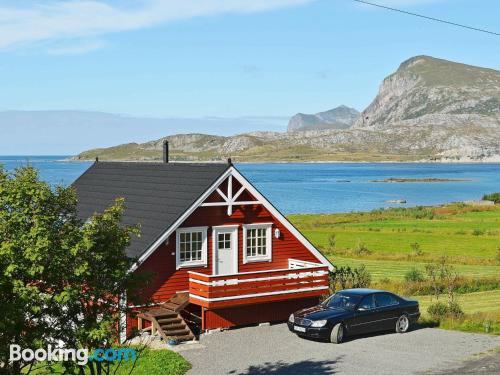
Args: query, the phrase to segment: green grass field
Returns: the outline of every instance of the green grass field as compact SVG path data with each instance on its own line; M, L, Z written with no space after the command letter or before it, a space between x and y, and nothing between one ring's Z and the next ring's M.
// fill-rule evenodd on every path
M457 295L457 301L462 305L464 313L468 314L481 313L489 313L500 312L500 290L496 290L492 291L480 292ZM413 298L419 301L421 311L426 315L427 308L431 302L431 296L415 296ZM442 296L440 299L446 300L446 296Z
M500 205L484 207L474 207L457 204L438 207L427 207L400 209L377 210L370 212L318 215L291 215L290 220L337 266L346 266L357 267L364 265L370 273L374 284L391 285L383 282L389 281L403 286L405 274L412 268L420 269L425 276L425 263L438 261L442 256L446 256L448 263L452 264L461 276L471 279L500 278ZM461 322L448 320L441 322L440 327L470 331L500 333L500 290L490 290L482 292L461 294L456 297L466 316ZM431 301L431 296L415 296L420 303L424 321L428 319L427 308ZM493 328L489 331L484 328L490 321ZM415 242L420 251L415 253Z
M363 254L362 260L406 260L412 252L411 244L417 243L423 253L419 259L410 259L413 261L423 261L434 260L444 255L448 256L453 263L468 265L491 265L496 266L500 275L500 205L489 207L470 207L459 205L451 205L437 208L377 210L373 212L323 215L293 215L289 218L316 246L327 253L335 264L337 258L359 258L355 256L346 256L353 252L358 244L362 243L370 250L371 254ZM329 240L334 234L336 242L334 249L329 244Z

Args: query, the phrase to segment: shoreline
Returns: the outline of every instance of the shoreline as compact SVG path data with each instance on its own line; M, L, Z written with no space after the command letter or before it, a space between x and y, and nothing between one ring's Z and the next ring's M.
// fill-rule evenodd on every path
M485 165L489 164L493 165L500 164L500 157L498 160L488 161L471 161L435 160L403 161L349 161L341 160L337 161L333 160L315 161L233 161L233 164L478 164ZM161 159L155 160L112 160L114 159L104 160L100 159L99 162L105 162L142 163L162 163ZM178 160L170 160L171 163L197 163L202 164L225 163L228 161L220 160L215 161L211 160L207 161L199 160L194 161ZM69 162L95 162L95 159L83 159L77 160L70 158L58 160L56 161Z

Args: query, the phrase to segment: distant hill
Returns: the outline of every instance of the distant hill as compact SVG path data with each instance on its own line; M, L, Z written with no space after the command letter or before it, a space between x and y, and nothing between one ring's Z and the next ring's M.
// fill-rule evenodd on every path
M352 126L356 120L360 117L360 113L355 109L342 105L330 110L313 114L307 114L299 113L293 116L289 121L287 131L319 130L330 129L346 129Z
M330 111L314 115L297 115L286 133L272 132L253 132L228 137L197 134L183 134L166 137L171 142L172 158L179 160L220 160L230 156L237 161L326 161L330 160L375 161L405 161L428 160L451 161L500 161L500 72L496 70L471 66L426 56L416 56L402 63L397 71L383 80L376 98L362 113L352 126L341 129L325 129L320 126L336 116L330 116ZM161 140L138 144L128 144L105 149L89 150L78 155L76 159L93 159L96 155L103 159L130 160L159 160L161 156ZM350 112L346 106L335 112Z

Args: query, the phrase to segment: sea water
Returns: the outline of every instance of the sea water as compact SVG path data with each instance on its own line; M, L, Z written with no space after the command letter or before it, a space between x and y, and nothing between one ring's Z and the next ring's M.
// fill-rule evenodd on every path
M435 205L450 202L479 199L486 193L500 191L500 164L460 163L451 164L447 163L270 163L266 164L237 164L236 166L282 213L318 213L363 211L386 207L407 207L421 205ZM69 185L90 166L92 162L79 162L67 161L68 156L0 156L0 163L9 171L28 163L39 169L41 178L54 185L60 184ZM441 182L410 182L396 183L374 182L390 178L464 180ZM405 200L407 204L393 203L388 201Z

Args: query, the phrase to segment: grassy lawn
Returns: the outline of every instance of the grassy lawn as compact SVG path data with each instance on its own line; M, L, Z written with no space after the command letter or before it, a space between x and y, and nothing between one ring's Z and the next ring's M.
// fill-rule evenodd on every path
M412 268L420 269L425 274L424 268L426 263L438 261L441 256L446 256L461 276L476 279L500 277L500 205L484 207L475 207L458 204L453 204L440 207L401 208L353 213L314 215L291 215L290 219L335 265L357 267L365 265L376 285L385 281L395 282L399 285L404 285L404 275ZM448 320L439 323L439 327L471 331L500 334L500 289L483 292L460 294L457 298L465 314L464 318L458 321ZM420 302L424 320L428 319L427 308L431 301L431 296L415 296ZM414 248L413 243L417 243L421 254L415 254ZM359 252L360 247L364 248L364 252Z
M457 295L457 300L463 307L464 313L468 314L481 313L487 313L500 312L500 290L496 290L490 291L472 293ZM413 298L419 301L421 311L425 316L427 313L427 308L431 302L431 296L414 296ZM442 295L439 300L446 301L446 296Z
M181 375L186 373L192 366L180 355L169 350L156 350L144 349L138 357L132 374L137 375ZM123 375L128 375L132 369L133 361L124 361L118 366L114 365L110 366L110 374ZM63 374L63 369L58 362L52 369L48 369L44 364L40 364L35 370L32 370L31 374ZM90 374L87 366L85 374Z
M458 205L451 205L444 208L377 210L373 212L323 215L293 215L289 218L320 249L329 250L329 240L333 234L336 240L335 250L340 253L354 249L361 241L371 252L368 257L378 259L393 259L408 256L411 252L411 244L418 243L425 259L445 255L455 259L457 263L470 264L500 264L496 258L499 254L500 240L500 205L489 207L465 207Z
M476 332L500 335L500 290L489 291L457 295L457 302L461 305L465 315L462 319L446 319L439 323L440 328L457 330L469 332ZM419 301L422 316L421 320L424 324L432 320L426 310L432 301L431 296L415 296L413 298ZM446 301L446 296L442 295L439 300Z

